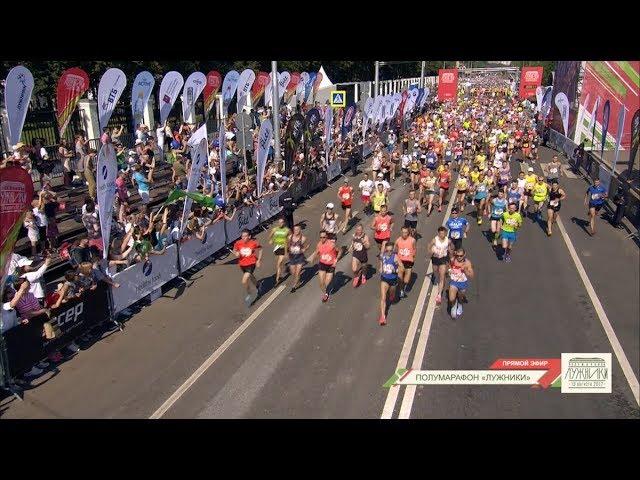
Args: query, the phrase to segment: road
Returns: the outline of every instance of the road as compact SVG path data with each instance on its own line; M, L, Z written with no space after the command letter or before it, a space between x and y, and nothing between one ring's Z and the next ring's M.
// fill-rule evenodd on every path
M129 319L125 331L112 333L36 381L21 402L7 396L0 405L1 418L545 418L640 418L636 389L640 366L639 250L636 243L601 219L596 237L587 236L582 224L586 212L582 202L587 183L581 178L565 178L560 181L568 196L561 210L562 224L593 291L589 292L559 228L549 239L541 226L526 218L510 263L499 262L482 232L469 208L465 211L472 226L464 245L476 271L463 317L453 321L443 308L434 308L425 252L426 245L447 213L420 216L418 250L414 281L408 297L391 306L386 327L378 326L378 275L356 290L351 286L350 255L339 261L333 294L327 304L322 304L314 268L304 271L305 286L292 295L286 287L273 288L273 263L265 231L257 239L268 248L257 278L265 278L270 290L247 310L239 287L240 273L232 257L219 260L191 276L189 287L171 291ZM559 388L539 389L526 386L431 386L382 388L398 365L421 369L486 369L498 358L560 358L561 352L611 352L613 360L613 394L561 394ZM294 218L306 223L305 234L315 243L319 229L319 217L328 201L336 202L337 182L300 206ZM396 233L402 222L400 205L407 192L397 180L390 195L392 211L396 213ZM542 147L540 163L550 162L552 151ZM347 245L347 237L338 235L338 245ZM594 295L603 309L594 307ZM366 226L371 220L359 213Z

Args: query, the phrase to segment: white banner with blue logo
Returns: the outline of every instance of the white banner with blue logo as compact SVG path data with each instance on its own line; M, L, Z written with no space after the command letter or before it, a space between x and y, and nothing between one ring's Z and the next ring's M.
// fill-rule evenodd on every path
M101 130L106 127L119 99L127 84L126 76L122 70L115 68L110 68L105 72L101 78L98 89L98 119Z
M111 142L103 145L98 154L96 175L97 179L97 198L99 218L102 238L104 246L103 251L103 259L108 258L108 254L114 201L116 188L115 183L118 171L117 160L115 150Z
M224 221L219 221L206 228L202 241L195 236L186 242L180 244L179 252L180 268L180 273L185 271L209 257L221 249L225 246L225 238Z
M330 182L332 180L341 174L342 167L341 166L341 162L338 158L328 165L327 170L327 177Z
M261 203L259 209L259 221L263 222L278 214L282 209L279 202L281 195L285 192L280 192L266 195L261 199Z
M113 276L113 281L120 284L119 288L111 288L113 312L116 313L130 306L179 275L177 264L177 246L174 244L168 246L164 254L160 255L150 255L148 261L138 263Z
M253 230L258 226L261 220L259 219L260 211L257 206L243 206L236 211L232 221L225 221L226 237L227 243L231 243L239 238L243 229Z

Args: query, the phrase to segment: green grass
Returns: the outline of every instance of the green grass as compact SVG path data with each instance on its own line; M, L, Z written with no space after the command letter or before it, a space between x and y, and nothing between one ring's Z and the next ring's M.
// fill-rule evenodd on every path
M624 85L615 75L604 62L590 62L593 68L605 82L608 86L614 90L617 94L623 97L626 95L627 90Z
M618 61L614 63L616 63L630 78L636 87L640 87L640 74L634 70L632 65L626 61Z

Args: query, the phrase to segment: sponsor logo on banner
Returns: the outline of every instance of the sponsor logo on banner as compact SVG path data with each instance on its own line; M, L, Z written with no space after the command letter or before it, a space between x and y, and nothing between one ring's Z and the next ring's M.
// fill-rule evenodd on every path
M191 112L194 108L198 98L205 88L207 81L206 76L200 72L192 72L185 82L182 97L183 120L186 121L191 118Z
M98 89L98 106L99 122L101 130L107 126L118 101L127 84L126 77L122 70L115 68L110 68L105 72L101 78Z
M543 67L523 67L521 71L519 94L520 99L525 99L531 97L536 94L537 88L541 86L542 79Z
M257 167L257 175L256 182L258 197L262 194L264 179L265 168L273 134L273 128L270 120L266 119L261 123L258 138Z
M98 154L97 163L97 167L101 174L97 179L97 194L99 218L104 247L103 252L103 257L107 259L110 242L110 238L112 219L112 214L114 203L116 187L115 182L118 170L116 152L111 142L103 145Z
M279 73L278 84L279 90L278 88L279 99L282 99L292 79L291 75L289 72L285 71Z
M438 101L445 101L455 99L457 94L458 74L458 69L439 69L438 92Z
M225 239L224 222L216 222L205 229L204 235L202 240L194 238L180 244L180 271L183 272L204 260L214 254L225 246Z
M612 358L611 353L561 353L561 393L612 393Z
M240 75L237 71L231 70L225 75L222 86L222 97L223 105L225 113L231 101L235 94Z
M34 192L33 183L31 177L26 170L18 166L10 166L0 170L0 246L2 246L2 268L4 269L8 263L6 260L6 256L11 254L13 246L19 234L19 227L22 221L20 216L30 207ZM18 228L13 228L16 224Z
M330 103L332 107L345 107L346 105L346 91L342 90L337 90L339 91L331 91L330 94Z
M169 71L163 78L159 89L160 109L160 123L164 125L168 117L180 91L184 84L184 80L181 74L175 71Z
M153 269L153 265L151 260L148 260L144 262L143 267L143 273L145 277L148 277L150 275L151 275Z
M5 90L4 95L8 121L10 142L13 146L19 142L34 86L34 80L30 71L23 66L16 66L10 70L5 81Z
M245 105L246 99L253 84L255 80L256 76L254 71L250 69L245 69L240 75L237 86L237 112L240 112Z
M328 180L331 180L335 178L341 174L341 162L338 160L334 160L334 161L330 163L327 169L327 174Z
M153 75L147 71L143 71L137 75L133 83L131 101L133 122L134 131L139 124L143 123L143 119L144 109L152 93L155 82Z
M560 112L565 136L567 136L568 132L569 110L569 102L567 97L565 93L561 92L555 96L555 104L559 111Z
M286 92L285 93L284 100L287 104L291 99L291 97L297 93L297 88L300 82L301 78L300 73L296 72L292 72L290 76L290 80L287 86Z
M82 96L89 89L89 78L86 72L78 68L71 68L63 72L58 82L56 93L56 113L60 136L63 136L75 107Z

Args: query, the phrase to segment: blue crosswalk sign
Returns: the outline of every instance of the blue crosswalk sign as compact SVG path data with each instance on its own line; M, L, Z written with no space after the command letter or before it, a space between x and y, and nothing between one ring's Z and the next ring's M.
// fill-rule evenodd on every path
M330 102L332 107L345 107L346 105L346 91L332 91L330 97Z

